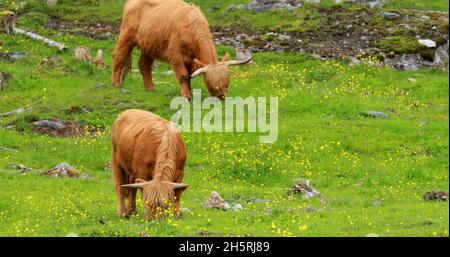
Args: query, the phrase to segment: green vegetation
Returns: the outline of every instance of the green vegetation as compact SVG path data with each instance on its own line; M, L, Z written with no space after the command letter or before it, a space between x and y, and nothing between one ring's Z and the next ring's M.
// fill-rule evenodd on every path
M449 3L448 1L434 0L419 0L421 1L413 0L392 0L387 3L387 6L392 8L407 9L414 9L433 10L448 11L449 9Z
M427 49L424 45L419 44L417 39L413 37L397 36L393 36L391 37L387 37L383 39L380 43L380 47L385 51L388 52L392 51L399 54L406 53L417 53L421 51L421 50L425 50Z
M192 185L181 199L182 207L190 208L183 219L144 223L142 200L138 200L138 215L123 220L116 216L116 200L109 167L111 151L110 132L111 124L120 112L129 108L149 110L169 120L175 111L169 109L170 99L181 94L175 77L164 73L171 68L163 62L154 72L155 92L145 92L140 74L132 71L123 84L130 93L122 92L110 86L110 66L102 70L74 61L72 49L64 54L22 36L0 34L0 52L25 52L25 57L14 62L0 61L0 70L12 75L6 88L0 92L0 114L28 105L33 108L20 114L0 118L0 236L64 236L72 232L84 236L185 236L189 235L212 236L248 235L255 236L365 236L370 233L386 236L448 236L449 216L449 202L427 202L422 197L425 192L435 190L449 191L449 93L448 71L426 70L403 72L364 64L352 67L341 61L320 61L304 54L254 53L255 65L231 69L233 74L229 96L277 96L279 100L279 140L271 145L259 144L258 133L182 133L188 152L185 182ZM103 49L106 63L110 64L115 37L99 40L59 33L42 25L48 21L49 9L35 5L28 10L40 15L24 14L18 23L65 44L71 49L79 45L87 45L93 54L97 49ZM68 0L54 10L65 19L117 20L121 9L121 1L103 1L100 6L80 4L71 11ZM32 133L30 121L36 118L65 120L96 128L95 132L72 138L51 137ZM40 175L38 169L47 170L59 162L68 162L84 173L92 175L93 179L59 178L55 179ZM289 198L287 192L297 178L308 178L323 197L309 200L298 197ZM229 202L242 204L243 211L223 211L206 209L201 204L215 189ZM360 113L368 110L381 111L390 115L387 119L367 118ZM40 65L43 58L57 55L62 62L51 67ZM20 174L10 167L13 163L35 168L31 172ZM201 89L203 98L209 95L201 79L195 79L193 87ZM216 4L211 1L196 1L204 11ZM222 7L243 1L214 1ZM246 202L248 198L269 199L271 202ZM219 46L220 55L234 50ZM96 87L96 83L105 83L106 88ZM7 129L7 125L15 125L15 129ZM82 107L90 112L77 111ZM134 69L138 59L134 56ZM272 26L278 24L274 17Z

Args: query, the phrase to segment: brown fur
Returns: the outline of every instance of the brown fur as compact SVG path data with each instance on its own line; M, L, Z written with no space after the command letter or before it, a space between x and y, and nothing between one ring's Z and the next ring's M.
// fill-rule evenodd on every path
M149 91L153 90L152 73L152 64L156 58L170 63L181 86L181 92L184 97L191 99L191 80L190 76L195 70L207 66L214 66L215 70L204 74L204 81L213 96L223 98L226 94L229 82L228 66L219 63L211 32L206 19L200 10L196 7L179 0L128 0L124 7L123 17L119 39L113 54L113 63L112 82L115 87L119 87L123 81L124 77L131 69L131 53L134 47L138 45L141 50L141 56L139 62L139 68L143 76L145 88Z
M122 217L133 213L135 209L136 188L123 188L125 184L150 181L143 188L143 197L147 220L158 218L158 209L165 210L172 204L176 214L180 214L179 200L183 189L173 189L172 182L181 183L184 175L184 166L186 159L185 147L180 134L170 128L170 123L156 115L145 111L132 109L126 111L119 115L112 127L112 141L113 147L112 162L113 176L119 204L118 209L118 215ZM125 206L124 197L128 195L128 206Z

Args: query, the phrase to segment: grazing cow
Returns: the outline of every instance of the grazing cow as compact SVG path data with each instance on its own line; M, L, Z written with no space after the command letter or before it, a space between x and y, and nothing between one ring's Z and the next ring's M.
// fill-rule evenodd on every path
M140 110L131 109L121 113L114 123L112 129L112 163L113 177L118 200L118 216L125 217L135 212L135 201L137 189L142 189L146 220L162 218L162 212L170 210L171 205L177 217L181 215L179 203L181 193L189 186L182 183L186 158L185 147L180 134L174 130L169 122L152 113ZM125 197L127 197L128 205L125 205Z
M137 45L141 51L139 63L139 69L143 77L145 87L149 92L154 89L152 78L152 65L155 59L166 61L170 63L181 86L181 94L188 99L192 99L191 88L191 79L201 74L211 95L222 99L226 96L229 83L229 71L228 66L245 64L251 61L230 61L227 54L219 61L207 20L198 8L181 0L128 0L124 6L123 17L119 38L113 54L112 83L116 88L122 84L124 77L131 69L131 55L133 48Z

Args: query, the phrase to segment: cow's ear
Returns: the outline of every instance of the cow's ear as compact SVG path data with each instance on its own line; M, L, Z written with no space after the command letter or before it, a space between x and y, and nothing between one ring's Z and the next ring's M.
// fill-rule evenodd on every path
M222 62L226 62L229 61L229 55L230 54L226 53L225 54L222 58Z
M194 59L193 61L194 67L194 71L195 71L206 66L204 63L197 59Z
M148 181L138 178L135 180L135 183L145 183Z

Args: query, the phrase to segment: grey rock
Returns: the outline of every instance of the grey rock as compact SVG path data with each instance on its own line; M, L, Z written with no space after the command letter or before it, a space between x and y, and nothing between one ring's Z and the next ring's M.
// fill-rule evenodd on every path
M296 180L296 184L297 183L293 188L289 189L288 193L291 195L298 194L302 197L306 199L308 199L321 196L320 192L311 186L311 184L310 180L304 179L300 179Z
M447 41L447 43L438 47L437 47L435 55L434 63L437 65L448 65L449 61L449 41Z
M213 208L218 209L227 210L230 208L229 204L225 202L223 198L215 191L213 191L210 195L210 196L204 203L203 201L203 206L205 206L207 208Z
M232 208L233 211L239 211L243 210L243 208L241 204L235 204Z
M36 126L43 127L47 127L54 130L61 130L65 128L65 125L60 122L51 121L47 120L41 120L39 121L33 122L33 125Z
M185 213L190 213L191 212L189 208L184 207L183 209L182 207L182 212Z
M246 61L253 58L250 51L247 49L241 48L237 48L235 49L237 60L240 61ZM252 63L252 61L249 62Z
M96 88L106 88L106 84L104 83L98 83L94 86L96 86Z
M424 126L428 124L429 124L429 122L425 120L419 122L420 126Z
M233 4L229 6L228 6L226 10L223 12L226 13L232 12L238 10L246 9L246 5L242 4L236 5L237 4Z
M246 7L249 11L258 12L270 11L277 10L285 10L294 11L301 7L301 4L294 0L252 0Z
M60 163L54 166L51 170L58 170L63 169L70 170L74 170L75 168L68 163L64 162L63 162L61 163Z
M363 114L363 115L368 117L379 118L387 118L389 117L388 114L382 113L384 112L374 111L365 111L361 113Z
M390 60L391 65L395 68L399 70L411 71L412 70L418 70L422 67L421 62L422 64L422 58L417 54L405 54L400 56L396 56L394 59Z
M22 58L25 57L25 54L20 52L1 52L0 55L0 59L2 59L10 61L14 61Z
M215 11L219 10L221 8L218 6L212 6L208 8L208 11L212 12Z
M44 175L55 178L62 177L83 178L92 178L92 176L80 172L75 168L68 163L64 162L63 162L56 165L48 171L43 172L41 175Z
M121 93L126 94L131 94L131 91L128 90L124 88L122 88L120 89Z
M381 205L381 201L377 199L375 200L373 200L372 205L376 207L377 207Z
M394 20L399 18L400 16L399 14L391 12L380 12L379 15L380 15L386 19L390 20Z

